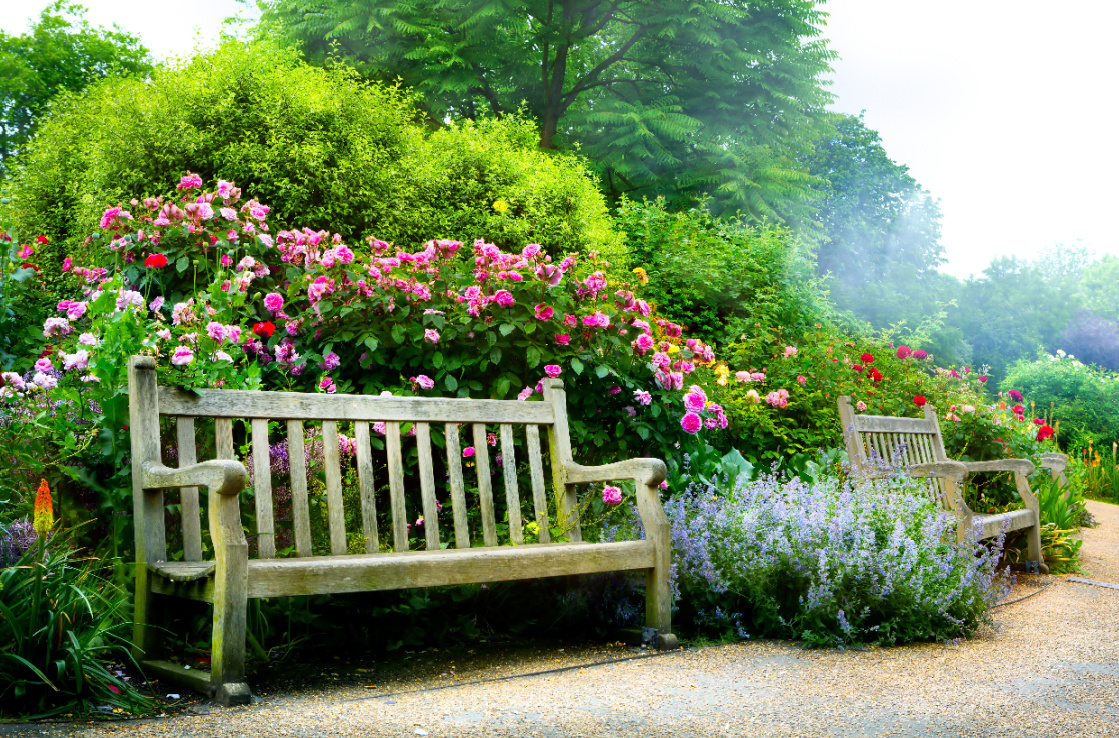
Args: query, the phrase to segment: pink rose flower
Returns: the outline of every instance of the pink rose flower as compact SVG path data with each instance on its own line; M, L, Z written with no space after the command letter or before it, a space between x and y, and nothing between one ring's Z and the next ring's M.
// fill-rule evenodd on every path
M180 366L189 364L194 360L194 356L191 350L184 346L178 346L175 350L171 360L172 365Z
M651 336L646 333L642 333L634 342L634 345L639 354L643 355L654 347L654 342Z
M619 487L609 485L604 485L602 496L603 502L609 505L616 505L622 502L622 493Z
M537 319L546 321L551 320L554 314L554 308L543 304L539 304L535 306L535 316Z
M505 290L498 290L491 299L502 307L510 307L516 303L515 299L509 291Z
M786 346L784 350L784 357L787 358L795 357L798 352L798 348L791 346Z
M635 390L634 395L635 400L642 405L647 406L651 404L652 400L651 392L642 390Z
M436 330L432 329L425 329L425 340L431 343L436 344L440 341L440 334Z
M469 458L474 456L476 452L474 446L468 446L463 449L462 454L463 458Z
M703 422L700 416L694 412L688 412L681 419L680 424L684 431L690 434L696 434L703 428Z
M552 364L554 365L547 365L543 368L545 372L548 377L555 378L559 377L562 371L561 366Z
M430 390L434 388L435 384L433 379L425 375L419 375L411 379L417 386L424 390Z
M570 344L570 334L555 334L555 342L559 345L566 346Z

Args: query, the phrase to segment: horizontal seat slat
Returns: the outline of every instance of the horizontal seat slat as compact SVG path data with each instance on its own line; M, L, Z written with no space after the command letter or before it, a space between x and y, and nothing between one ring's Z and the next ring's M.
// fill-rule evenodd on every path
M889 433L931 435L936 435L936 429L927 419L878 416L858 416L854 418L854 430L859 433Z
M258 598L399 589L529 579L565 575L652 568L655 564L655 546L650 540L594 544L580 543L538 544L429 551L257 560L248 562L248 598Z
M977 521L982 527L982 538L984 539L996 537L1002 533L1004 521L1010 521L1006 532L1033 527L1036 523L1036 517L1033 511L1028 509L1022 509L999 514L987 515L976 515L972 520L974 525Z
M277 420L347 420L360 421L549 424L555 422L551 403L455 398L434 398L352 395L234 390L203 390L200 395L171 387L159 387L159 413L165 415L224 418L265 418Z

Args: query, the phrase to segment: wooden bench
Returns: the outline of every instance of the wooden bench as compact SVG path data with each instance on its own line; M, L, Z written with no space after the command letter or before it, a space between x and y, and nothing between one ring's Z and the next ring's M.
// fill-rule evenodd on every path
M247 599L465 584L625 570L646 571L646 637L662 650L678 645L671 631L669 524L659 500L659 485L667 474L663 460L641 458L591 468L572 462L562 381L544 380L544 402L207 390L199 394L157 385L154 358L133 356L128 364L136 554L134 653L149 674L183 683L229 705L252 699L244 677ZM582 542L575 485L632 479L645 536L643 540L593 544ZM209 673L162 660L158 610L172 596L213 603L211 667ZM286 422L289 447L292 524L296 557L277 558L268 433L269 420ZM321 426L330 555L313 555L303 443L305 421ZM348 555L338 441L339 422L352 423L365 553ZM414 428L425 543L424 550L409 550L401 424ZM245 466L234 458L234 418L251 424L256 522L254 559L242 527L240 495L248 480ZM454 547L443 548L431 445L432 424L444 424L448 495L453 511ZM369 425L383 421L389 504L392 551L382 551ZM524 544L515 454L514 427L523 426L539 542ZM486 428L499 429L510 545L499 545ZM481 523L481 546L470 530L459 425L471 426ZM181 489L183 553L180 561L168 561L164 489ZM217 460L196 462L195 418L213 418ZM170 468L161 461L160 416L176 418L178 468ZM214 559L203 560L199 486L208 489L208 525ZM554 514L548 508L540 435L540 427L547 428ZM553 541L549 529L559 528L565 541Z
M852 472L863 477L887 477L903 466L912 476L929 479L929 491L945 509L957 517L957 539L963 541L977 529L980 539L996 537L1005 531L1026 529L1029 561L1026 567L1048 573L1042 554L1040 534L1040 510L1037 498L1029 486L1028 476L1035 471L1035 464L1025 459L966 462L951 460L946 454L935 407L925 405L923 418L856 415L850 397L839 397L838 407ZM1025 505L1025 509L987 515L975 514L964 501L961 492L964 481L969 474L979 472L1013 472L1017 490ZM1044 454L1040 465L1052 469L1054 478L1063 470L1068 458L1061 454Z

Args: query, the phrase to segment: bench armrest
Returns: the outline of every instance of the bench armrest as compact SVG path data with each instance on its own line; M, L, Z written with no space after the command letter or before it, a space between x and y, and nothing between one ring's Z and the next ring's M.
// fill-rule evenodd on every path
M962 483L968 472L967 468L963 463L955 461L942 461L937 462L917 464L908 466L907 471L915 477L937 477L951 479L958 484Z
M1011 472L1028 476L1035 471L1035 464L1025 459L1002 459L1002 460L971 462L956 462L963 464L966 468L968 473L985 472Z
M247 479L246 469L242 463L234 460L211 460L179 468L169 468L158 462L144 462L142 466L143 474L142 486L146 489L176 488L202 486L207 488L209 492L221 495L238 496L245 486Z
M571 484L600 482L627 479L652 487L660 484L667 476L667 468L663 460L650 458L639 458L598 466L585 466L570 462L564 464L567 483Z
M1058 476L1066 470L1068 463L1068 459L1067 455L1059 453L1045 453L1040 456L1040 460L1039 467L1050 469L1053 476Z

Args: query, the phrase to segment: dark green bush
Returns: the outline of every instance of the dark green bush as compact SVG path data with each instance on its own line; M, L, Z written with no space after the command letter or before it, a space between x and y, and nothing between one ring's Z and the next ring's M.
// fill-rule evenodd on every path
M186 171L198 172L204 180L228 179L273 207L269 220L275 228L300 226L337 231L351 242L369 234L408 247L434 237L483 238L508 249L536 241L554 253L595 248L610 256L620 252L622 238L612 230L607 209L589 173L577 158L547 155L537 148L531 126L517 119L431 131L422 127L411 97L399 88L363 83L346 67L317 68L302 63L292 54L268 45L229 42L214 52L159 69L148 79L108 79L81 94L60 97L15 173L13 220L19 234L49 234L53 248L40 255L39 266L54 276L65 254L82 255L80 245L95 229L107 203L162 193Z
M813 271L811 260L786 228L767 224L756 226L733 220L719 221L702 207L678 213L667 212L662 200L638 202L624 200L618 210L617 221L627 237L631 264L646 269L650 280L648 295L663 313L685 323L691 333L710 341L727 342L737 337L746 325L780 326L788 333L797 333L812 326L827 309Z

